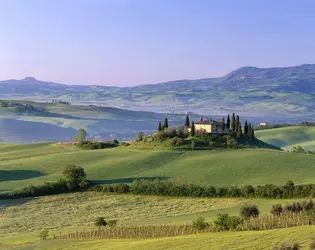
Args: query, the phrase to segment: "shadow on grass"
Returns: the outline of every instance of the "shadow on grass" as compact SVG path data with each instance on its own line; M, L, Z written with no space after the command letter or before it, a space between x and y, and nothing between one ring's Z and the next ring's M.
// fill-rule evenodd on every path
M21 180L34 178L43 176L45 175L43 172L31 170L0 170L0 182L2 181L6 181Z
M140 180L167 180L170 178L166 177L132 177L128 178L113 179L109 180L91 180L91 181L93 185L100 184L113 184L124 183L129 184L133 182L133 181Z
M37 199L38 198L30 197L26 197L28 198L11 199L0 199L0 209L4 209L11 206L17 206L22 205L31 201L35 199Z

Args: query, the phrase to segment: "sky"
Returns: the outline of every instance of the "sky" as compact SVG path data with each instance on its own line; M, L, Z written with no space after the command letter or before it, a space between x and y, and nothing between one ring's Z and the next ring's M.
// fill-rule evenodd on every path
M309 0L184 0L0 0L0 80L19 79L29 76L42 80L67 84L125 86L155 83L183 79L195 79L222 76L242 66L273 67L292 66L315 62L315 0Z

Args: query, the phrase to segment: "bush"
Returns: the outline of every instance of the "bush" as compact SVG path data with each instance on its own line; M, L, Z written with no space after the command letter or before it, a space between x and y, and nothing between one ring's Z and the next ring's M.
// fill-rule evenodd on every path
M292 242L294 243L288 242L283 242L279 244L276 244L275 248L274 246L274 250L299 250L301 248L299 243L297 242Z
M104 217L97 217L94 223L94 225L99 227L104 226L108 225L107 224L107 223Z
M88 186L88 182L86 178L86 174L83 168L78 166L73 165L69 165L67 166L66 166L63 172L64 177L66 182L69 189L70 190L76 189L79 188L85 188Z
M39 236L41 240L47 240L47 239L49 232L47 229L43 229L40 233Z
M236 216L230 216L227 214L219 214L218 213L217 218L214 222L216 228L221 231L224 230L233 230L237 228L241 223L242 222L240 217Z
M118 221L119 220L108 220L107 223L108 226L113 227L117 225Z
M272 214L275 216L280 216L282 214L283 210L282 205L280 204L274 204L273 206L272 204L271 213Z
M117 193L128 193L130 192L130 188L129 185L122 183L118 184L116 184L112 185L113 191Z
M302 211L303 209L302 205L298 202L294 202L290 204L286 204L284 207L284 210L285 212L298 213Z
M123 146L127 146L126 147L130 145L128 142L121 142L122 147Z
M252 204L248 204L250 205L245 205L241 207L240 214L243 219L248 219L252 217L258 217L259 215L259 210L257 206L258 205Z
M315 238L314 236L311 240L310 245L310 249L315 249Z
M205 219L203 217L199 217L197 220L193 221L192 226L194 228L198 230L203 230L210 225L206 222L205 223Z

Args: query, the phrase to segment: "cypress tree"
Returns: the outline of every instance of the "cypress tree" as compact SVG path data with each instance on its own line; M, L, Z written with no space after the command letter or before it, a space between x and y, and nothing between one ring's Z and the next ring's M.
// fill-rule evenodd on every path
M221 125L222 127L223 132L225 129L225 119L226 118L222 117Z
M191 135L191 136L195 136L195 129L194 120L191 124L191 133L190 131Z
M236 132L236 129L235 124L236 126L235 121L236 123L235 118L235 114L234 112L232 116L232 120L231 127L233 132Z
M190 126L189 117L190 116L186 115L185 123L185 127L189 127Z
M241 123L238 123L237 137L238 138L242 138L242 130Z
M203 121L203 117L202 116L200 121Z
M165 118L163 126L163 130L165 128L168 128L168 120L169 119Z
M235 126L236 134L238 132L239 124L240 124L240 120L238 115L236 115Z
M251 138L254 139L255 139L254 127L252 127L251 134Z
M248 129L249 131L248 127L248 124L246 119L244 126L244 134L247 135L248 135Z
M252 126L250 122L248 126L248 131L247 135L250 139L251 141L252 137Z
M227 117L227 121L226 125L227 129L230 129L230 118L229 113Z
M158 129L158 131L162 131L163 130L162 127L161 122L159 122Z

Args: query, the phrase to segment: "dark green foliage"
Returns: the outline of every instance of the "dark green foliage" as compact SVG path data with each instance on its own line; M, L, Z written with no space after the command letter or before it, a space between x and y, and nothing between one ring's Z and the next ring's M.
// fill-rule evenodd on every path
M231 127L233 132L236 132L236 126L235 113L233 113L232 116L232 120Z
M285 185L284 185L282 190L283 194L286 197L291 198L293 197L294 189L294 182L290 180L288 180Z
M274 250L299 250L301 248L299 243L297 242L292 242L294 243L288 242L283 242L279 244L277 244L275 245Z
M194 140L192 140L191 143L191 150L195 150L196 145L196 141Z
M235 124L235 131L237 134L238 130L240 123L240 119L238 115L236 115Z
M254 139L255 137L254 127L252 127L251 132L251 139Z
M243 195L240 195L247 198L252 197L255 195L255 190L253 186L251 185L246 185L241 188L241 194Z
M88 186L88 182L86 178L86 174L83 168L78 166L72 165L67 165L63 171L63 175L66 182L67 186L69 190L72 190L80 188L85 188Z
M247 136L248 136L251 141L252 139L252 131L253 127L252 127L251 123L249 123L248 128Z
M127 142L121 142L120 145L124 146L128 146L131 145Z
M97 217L94 223L94 225L98 227L105 226L107 225L107 223L104 217Z
M162 127L161 122L159 122L158 127L158 132L162 131L163 130Z
M230 129L230 124L231 126L230 121L230 117L228 113L226 125L227 129Z
M276 204L272 205L271 211L270 211L272 215L276 216L280 216L283 212L283 209L281 204Z
M286 204L283 209L286 212L294 213L298 213L302 211L303 209L302 205L298 202L294 202L291 204Z
M216 219L214 222L216 228L221 231L228 230L233 230L237 228L241 223L242 221L240 217L236 216L230 216L227 214L218 214Z
M253 204L250 204L242 206L240 210L240 214L243 219L248 219L254 217L258 217L259 215L259 210L257 206L258 205Z
M225 123L225 119L226 118L222 117L221 124L223 130L225 130L226 124Z
M185 122L185 127L189 127L190 125L189 117L190 116L186 115Z
M168 128L168 120L166 117L164 120L163 129Z
M175 137L167 141L166 146L173 147L179 147L183 145L184 145L184 140L181 138Z
M237 135L235 136L239 139L243 138L242 137L242 130L241 123L238 123Z
M111 148L119 146L119 142L116 140L113 141L99 142L86 141L82 141L77 144L77 146L82 148L83 149L93 150L100 149Z
M206 222L205 223L205 219L203 217L199 217L197 220L193 221L192 226L194 228L198 230L203 230L210 225Z
M142 132L138 132L137 136L136 141L138 141L138 142L143 140L144 136L144 133Z
M191 136L195 136L195 127L194 120L191 125L191 129L190 134Z
M249 129L247 121L247 119L244 124L244 134L247 135L248 135L248 131Z

